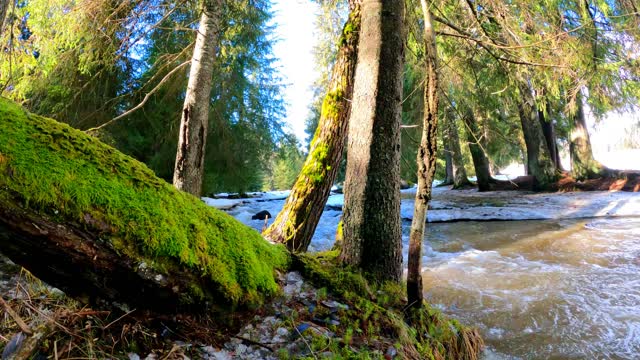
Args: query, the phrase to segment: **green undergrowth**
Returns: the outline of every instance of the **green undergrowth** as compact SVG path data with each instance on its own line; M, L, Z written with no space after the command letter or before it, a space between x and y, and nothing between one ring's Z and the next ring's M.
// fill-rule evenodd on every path
M315 255L301 254L294 257L293 268L301 270L304 276L316 285L325 287L349 306L348 310L339 312L341 325L331 329L343 338L340 344L319 336L310 345L315 352L329 351L337 358L356 359L385 358L390 347L394 348L402 359L451 359L474 360L479 357L483 342L476 329L466 327L455 320L449 319L439 311L426 304L420 309L407 309L404 288L397 284L374 284L368 281L360 274L336 265L337 250Z
M253 304L261 302L263 297L276 293L279 289L274 277L276 269L286 268L289 260L285 247L270 245L256 232L224 213L208 206L195 197L177 190L159 178L143 164L92 137L61 123L29 113L11 101L0 98L0 202L19 200L24 207L42 213L59 222L77 222L99 234L118 252L128 256L164 275L175 265L190 268L195 273L215 283L226 302L237 304ZM195 285L185 295L185 302L196 300L206 291Z

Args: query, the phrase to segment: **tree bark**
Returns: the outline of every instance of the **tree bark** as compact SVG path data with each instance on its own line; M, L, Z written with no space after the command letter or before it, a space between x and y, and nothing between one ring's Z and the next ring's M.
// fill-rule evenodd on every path
M606 169L602 164L594 159L587 126L582 97L578 93L577 104L577 111L573 118L573 127L570 136L570 158L573 177L580 180L601 177Z
M309 245L340 167L347 133L353 90L353 79L357 61L357 50L360 28L360 1L351 1L349 18L344 27L339 43L340 47L329 86L323 102L321 116L306 161L282 210L277 216L274 222L262 235L275 242L285 243L291 251L306 251Z
M540 120L537 120L538 114L531 98L529 89L525 86L520 88L522 100L518 102L518 110L526 146L528 174L535 178L534 185L534 189L542 189L551 183L556 180L556 169L553 162L545 141L542 129L540 125Z
M457 126L455 116L451 111L447 111L444 118L445 126L445 133L447 134L448 138L447 144L449 145L449 151L452 159L453 181L453 189L458 189L472 185L468 178L464 165Z
M417 160L418 168L417 177L418 181L412 222L410 232L408 260L407 291L408 303L411 307L420 308L423 304L423 291L421 271L422 244L424 240L424 235L428 205L431 198L432 183L436 168L437 146L438 100L438 85L436 37L432 24L430 10L426 0L421 0L424 19L425 60L427 79L424 95L424 111L423 128L420 146L418 150Z
M182 114L173 182L174 186L179 189L197 196L201 195L204 173L204 162L208 124L213 67L216 56L216 49L218 41L223 0L204 0L201 17L191 64L189 79Z
M489 162L480 143L481 133L474 114L473 113L472 109L468 108L463 115L463 120L465 124L465 129L467 137L467 140L472 157L477 180L478 190L482 192L491 190L490 185L493 181L490 174Z
M0 0L0 35L1 37L4 31L5 20L10 6L12 2L12 0Z
M10 101L0 98L0 251L38 277L72 296L103 304L126 304L133 308L156 310L160 312L227 310L233 305L258 302L266 295L273 294L279 289L275 281L275 271L286 267L287 253L284 248L267 243L259 234L227 215L178 190L155 176L146 166L78 130L52 120L29 114Z
M404 1L388 0L365 0L362 4L362 23L354 88L353 111L350 118L346 177L344 190L345 194L344 215L344 243L340 258L343 263L357 267L378 280L400 281L402 274L402 254L400 214L400 137L404 34Z
M445 178L442 185L453 185L454 181L454 174L453 169L452 156L449 143L449 139L446 135L443 138L444 153L445 161Z
M538 113L538 119L539 119L547 147L550 154L551 159L556 169L560 170L562 169L556 138L557 138L555 128L553 121L550 117L550 108L548 105L547 108L546 117L544 112L539 110Z

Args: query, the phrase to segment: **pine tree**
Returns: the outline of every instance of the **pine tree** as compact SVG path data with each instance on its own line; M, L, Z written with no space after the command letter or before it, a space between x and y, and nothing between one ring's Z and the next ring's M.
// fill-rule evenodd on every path
M354 83L353 110L350 118L346 177L344 190L345 198L343 221L344 242L340 258L343 263L357 267L379 280L400 281L402 273L400 210L400 135L404 38L404 1L388 0L365 0L362 4L362 24L358 55L358 61Z

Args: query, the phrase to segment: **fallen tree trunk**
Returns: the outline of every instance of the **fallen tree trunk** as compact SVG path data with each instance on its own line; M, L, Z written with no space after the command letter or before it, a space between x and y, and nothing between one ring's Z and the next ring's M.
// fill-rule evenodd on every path
M169 184L159 179L146 166L91 137L66 125L28 113L10 101L0 98L0 251L41 279L73 296L101 303L120 304L163 312L221 310L230 305L260 303L263 298L279 291L274 277L276 269L287 267L288 257L285 247L269 244L258 233L218 210L207 206L195 197L176 190Z

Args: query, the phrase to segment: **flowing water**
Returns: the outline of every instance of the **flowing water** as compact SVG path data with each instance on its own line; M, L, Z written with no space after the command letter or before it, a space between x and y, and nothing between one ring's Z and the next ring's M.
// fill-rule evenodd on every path
M488 346L485 359L519 358L528 359L640 359L640 218L629 217L582 220L495 221L485 222L468 221L429 224L424 247L424 287L427 300L455 318L479 328ZM330 249L342 211L334 207L324 211L310 249L314 251ZM263 225L263 221L252 221L251 216L261 210L268 210L275 215L282 207L284 199L246 203L231 210L230 214L259 230ZM501 200L527 204L536 200L536 209L544 212L551 200L523 196L519 199L506 198ZM404 235L404 258L406 263L409 221L403 221ZM411 213L413 202L409 193L402 205L406 213ZM613 204L635 199L634 195L630 195ZM608 192L592 196L611 196Z
M424 269L424 287L427 300L464 323L478 326L488 346L485 358L513 358L536 359L544 358L627 359L640 359L640 218L604 218L589 220L485 222L463 222L439 224L430 224L425 244Z

